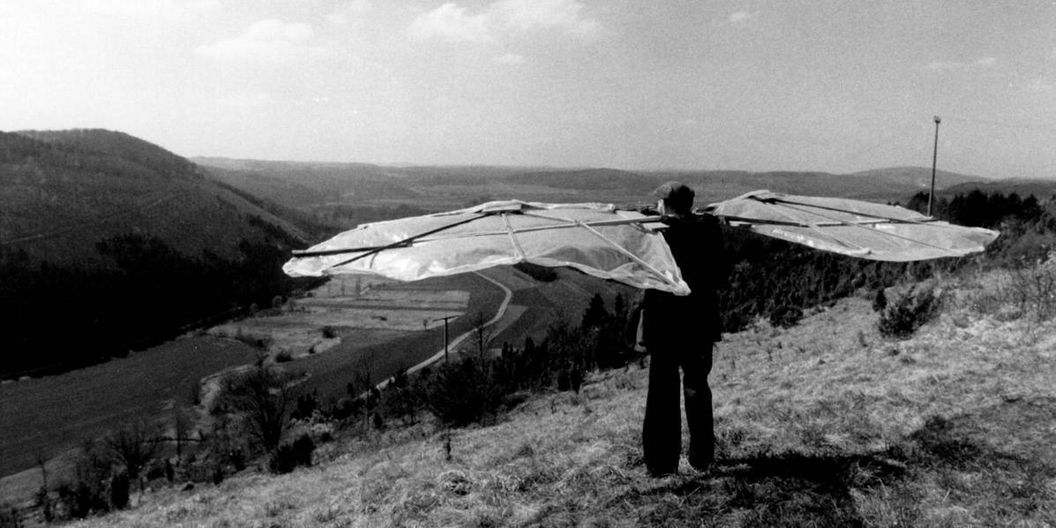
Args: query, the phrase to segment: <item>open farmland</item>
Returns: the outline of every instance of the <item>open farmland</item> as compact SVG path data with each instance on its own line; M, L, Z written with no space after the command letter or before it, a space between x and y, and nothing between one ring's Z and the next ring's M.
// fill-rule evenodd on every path
M456 317L464 314L469 304L470 294L467 290L451 289L444 281L426 286L413 285L403 288L393 287L393 282L370 277L337 276L305 297L292 300L283 307L259 316L223 324L208 330L212 335L253 340L264 343L274 353L296 358L328 350L341 342L343 338L353 336L357 346L385 341L410 333L442 327L444 317Z
M7 475L32 467L38 454L49 458L79 444L83 439L99 436L115 428L144 417L160 417L166 405L176 400L187 402L199 379L228 367L252 361L254 354L251 348L237 341L212 337L196 337L177 340L119 359L58 375L0 384L0 410L4 425L0 430L0 475Z
M427 359L443 348L444 324L438 317L463 314L448 321L448 334L450 339L473 330L478 313L490 319L499 308L506 294L500 287L478 274L464 274L450 277L428 279L411 283L384 283L375 285L367 295L351 303L347 309L355 316L341 328L342 340L324 353L300 358L289 368L309 374L308 388L315 390L324 398L344 396L348 382L368 380L373 384L392 376L397 370L413 366ZM425 299L424 305L419 306L418 298ZM468 299L463 305L461 298Z

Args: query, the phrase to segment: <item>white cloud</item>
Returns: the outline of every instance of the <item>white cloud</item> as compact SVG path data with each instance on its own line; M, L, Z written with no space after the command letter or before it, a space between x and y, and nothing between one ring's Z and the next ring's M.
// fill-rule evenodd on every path
M1010 88L1016 91L1031 94L1046 94L1056 92L1056 84L1046 78L1040 77L1023 82L1019 82L1010 84Z
M499 0L490 4L481 13L469 14L466 9L454 3L446 3L434 10L419 16L413 21L408 30L410 36L417 40L437 39L455 42L487 42L497 39L500 35L513 31L523 32L553 30L585 39L595 39L602 33L602 26L598 21L581 16L583 4L576 0Z
M489 7L488 16L495 21L496 26L524 30L547 29L553 28L575 35L591 38L597 36L601 28L600 24L592 19L583 18L580 13L583 6L580 2L573 0L500 0Z
M756 17L759 14L746 11L736 11L738 12L731 13L728 17L727 22L732 25L738 25L747 23Z
M224 97L220 99L220 103L224 106L240 110L258 110L270 106L276 102L270 94L260 92L258 93L252 93L236 94Z
M60 2L45 0L44 5L52 4L68 12L77 12L110 16L117 18L132 18L147 17L173 19L212 9L219 5L217 0L67 0Z
M353 0L352 2L338 10L330 14L326 17L329 22L339 25L348 25L357 21L373 10L374 6L370 0Z
M274 19L255 22L243 34L233 38L222 40L211 45L201 46L195 49L196 53L213 59L222 60L262 62L285 62L318 50L306 44L315 33L310 25L301 23L287 23Z
M484 42L492 39L491 32L487 15L483 14L470 16L466 14L466 9L458 6L453 3L446 3L438 8L416 18L412 23L408 30L411 37L420 40L425 40L433 38L455 42Z
M495 58L495 62L500 64L517 65L525 63L526 59L524 56L517 54L512 53L508 53Z
M931 61L925 67L925 69L936 71L941 71L961 69L965 67L965 63L949 61Z
M935 71L948 71L963 70L975 68L988 68L996 66L999 61L993 57L983 57L972 62L950 61L932 61L925 65L924 69Z

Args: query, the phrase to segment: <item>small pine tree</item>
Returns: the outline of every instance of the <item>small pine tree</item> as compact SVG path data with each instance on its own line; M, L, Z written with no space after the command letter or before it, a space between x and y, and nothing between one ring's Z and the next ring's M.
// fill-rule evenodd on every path
M891 302L881 313L878 325L879 332L886 337L901 339L909 338L915 331L933 318L938 311L940 302L940 298L932 288L926 288L919 291L915 288Z
M887 300L884 287L880 287L877 291L872 305L872 309L876 312L882 312L886 309L887 305Z
M112 509L117 510L123 509L127 507L129 503L130 493L130 481L128 472L120 471L111 475L110 482L110 505Z
M599 328L604 326L609 317L604 301L600 294L595 294L592 298L587 309L584 313L581 325L582 329Z

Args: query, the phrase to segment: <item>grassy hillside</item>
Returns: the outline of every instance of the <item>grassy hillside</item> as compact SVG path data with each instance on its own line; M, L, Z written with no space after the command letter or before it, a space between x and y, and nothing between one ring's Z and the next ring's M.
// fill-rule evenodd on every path
M313 467L275 478L251 469L216 486L204 485L188 492L162 488L141 497L139 507L72 526L681 526L1049 526L1056 523L1056 356L1056 327L1037 324L1041 313L1022 309L1007 294L1015 275L997 271L941 282L945 304L940 316L905 341L888 340L879 336L869 298L849 298L812 314L791 329L774 329L763 322L720 343L711 379L715 394L718 459L714 470L700 474L682 463L680 475L655 480L646 476L638 442L646 389L646 370L635 366L590 377L580 393L549 393L527 400L496 424L444 431L429 421L360 436L333 430L334 440L319 447Z

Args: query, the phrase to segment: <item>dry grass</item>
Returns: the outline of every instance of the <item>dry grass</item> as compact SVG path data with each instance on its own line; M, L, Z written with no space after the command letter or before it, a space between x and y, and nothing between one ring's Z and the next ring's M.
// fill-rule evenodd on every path
M713 471L699 474L683 463L679 475L657 480L647 477L640 457L639 436L646 389L646 370L635 367L593 376L580 394L550 394L528 400L497 425L450 431L450 460L445 449L447 434L427 423L362 439L345 438L321 447L318 466L280 477L247 474L190 492L164 491L147 496L139 508L75 525L90 526L600 526L1056 526L1056 328L1034 328L1027 317L1003 321L973 308L990 293L992 276L956 283L941 316L908 341L884 341L876 331L876 316L865 299L852 298L805 318L799 326L780 331L765 324L729 337L717 350L712 380L715 395L718 462Z

